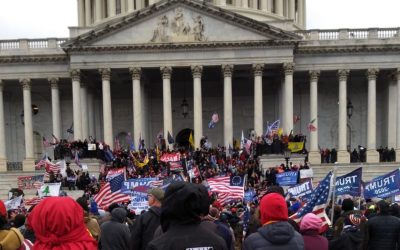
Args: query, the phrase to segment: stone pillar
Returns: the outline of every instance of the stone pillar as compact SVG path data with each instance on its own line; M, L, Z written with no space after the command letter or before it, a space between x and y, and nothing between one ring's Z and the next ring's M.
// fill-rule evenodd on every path
M294 20L295 18L295 0L289 0L288 3L288 18Z
M85 22L86 26L89 26L91 23L91 0L85 0Z
M262 136L263 134L263 91L262 80L263 74L264 64L253 64L254 84L254 129L256 133L257 136Z
M194 140L195 148L200 148L200 142L201 138L203 135L203 129L202 122L203 124L202 113L202 84L201 80L203 67L198 65L191 67L193 78L193 96L194 118Z
M274 4L275 6L275 13L280 16L283 16L283 0L275 0Z
M234 6L239 7L241 6L241 0L234 0Z
M106 17L114 17L116 14L116 0L107 0L107 1L108 16Z
M262 1L261 1L260 5L262 5L260 7L262 11L268 11L268 1L266 0Z
M88 101L87 99L88 105L88 114L89 132L89 136L96 138L95 120L94 97L92 92L89 88L88 90Z
M139 139L143 133L142 126L142 107L141 80L141 68L139 67L133 67L129 68L132 78L133 101L133 121L134 140L135 148L138 149L139 144Z
M34 171L34 157L33 134L32 113L31 90L31 79L19 79L23 89L23 94L24 116L24 121L25 143L25 158L23 161L23 171Z
M222 71L224 78L224 145L228 151L229 146L233 147L233 123L232 100L232 77L234 65L222 65Z
M136 2L136 10L142 9L143 7L143 5L142 0L135 0Z
M134 1L136 0L128 0L127 3L127 9L128 13L134 11L135 7L134 9Z
M219 0L219 5L222 6L226 6L226 0Z
M244 8L248 8L249 6L248 0L242 0L242 7Z
M165 140L166 138L166 143L169 148L168 137L168 131L172 136L173 134L172 118L171 89L171 83L172 69L173 68L164 66L160 68L162 74L163 84L163 113L164 135Z
M4 113L4 109L3 90L4 85L1 79L0 81L0 172L6 172L7 170L7 166L6 147L6 143L5 130Z
M349 74L349 70L338 70L339 86L339 106L338 129L338 144L337 163L350 163L350 156L347 150L346 142L347 134L347 79Z
M85 26L85 0L78 0L78 4L77 2L78 8L78 26L83 27L81 26Z
M100 0L95 0L95 23L100 22L102 17L102 1Z
M297 11L298 11L297 19L298 17L297 22L301 27L305 26L305 7L304 3L305 4L302 0L298 0L298 7Z
M399 69L398 67L397 72L395 72L397 79L397 123L396 140L397 144L396 149L396 162L400 162L400 67Z
M320 71L311 71L309 72L310 76L310 122L313 121L312 125L317 128L316 131L309 131L310 135L310 137L309 162L312 164L320 164L321 162L321 157L318 146L318 82L320 74Z
M368 83L368 115L367 132L368 130L367 137L367 150L366 159L367 163L375 163L379 162L379 154L376 149L376 81L379 70L377 69L368 69L367 73Z
M50 83L51 87L52 110L52 121L53 131L52 133L58 138L62 138L61 125L61 112L60 107L59 86L59 78L49 78L48 81Z
M103 124L104 130L103 134L104 142L109 145L112 150L113 148L114 140L113 136L112 117L111 91L110 87L111 73L111 69L109 68L101 68L103 69L99 69L100 75L101 73L102 82L102 86L103 108Z
M80 88L81 87L80 91L81 103L81 111L82 131L82 139L88 139L89 135L89 130L88 111L88 107L87 92L87 88L86 84L81 82Z
M258 0L252 0L252 8L258 10L258 6L259 8L258 4Z
M74 140L81 140L82 138L82 128L81 111L81 107L80 86L80 70L72 70L71 73L72 80L73 108L73 122Z
M284 63L283 67L285 76L284 86L283 91L284 99L283 120L283 133L289 135L290 133L293 129L293 79L294 67L294 63Z

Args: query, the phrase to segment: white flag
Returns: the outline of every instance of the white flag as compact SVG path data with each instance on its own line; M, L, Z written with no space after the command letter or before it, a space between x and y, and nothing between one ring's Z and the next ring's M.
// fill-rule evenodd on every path
M8 211L9 210L18 209L20 207L22 200L22 195L20 196L15 198L11 200L5 201L4 203Z
M59 196L60 189L61 187L61 183L45 183L38 191L39 197L54 196Z

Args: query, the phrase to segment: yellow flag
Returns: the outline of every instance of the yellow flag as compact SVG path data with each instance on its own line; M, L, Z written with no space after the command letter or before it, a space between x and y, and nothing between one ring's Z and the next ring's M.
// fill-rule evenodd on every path
M145 160L144 158L143 162L141 162L135 158L134 159L134 165L140 168L142 168L148 164L149 163L149 159L147 155L146 154Z
M156 147L156 156L158 162L160 159L160 151L158 147L158 144Z
M290 151L294 153L297 152L302 151L304 146L304 142L289 142L288 145L288 149L292 150Z
M192 148L195 149L195 146L193 136L191 131L189 138L189 140L188 140Z
M277 133L278 133L279 138L281 135L282 137L283 132L283 128L279 128Z

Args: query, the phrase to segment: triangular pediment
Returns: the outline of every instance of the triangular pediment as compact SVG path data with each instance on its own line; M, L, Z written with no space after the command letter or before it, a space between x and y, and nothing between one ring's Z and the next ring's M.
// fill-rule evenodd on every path
M274 27L217 7L213 5L195 0L164 0L147 8L110 21L95 28L91 31L69 41L63 47L67 49L79 46L101 47L108 46L147 44L165 44L210 43L233 42L246 41L244 42L258 41L281 40L297 40L298 36L291 32L284 31Z

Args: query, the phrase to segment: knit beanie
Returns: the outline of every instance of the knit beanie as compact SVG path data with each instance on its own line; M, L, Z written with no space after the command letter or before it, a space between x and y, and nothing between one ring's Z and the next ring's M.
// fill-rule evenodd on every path
M347 199L349 198L345 199L344 199L342 203L342 211L345 212L354 210L354 203L352 199Z
M280 194L276 193L271 193L266 195L261 199L260 204L260 212L261 222L263 225L266 223L273 221L287 221L288 219L288 209L284 198Z
M303 232L309 230L314 230L319 231L322 225L322 221L319 217L312 213L307 213L302 219L300 225L300 231Z

